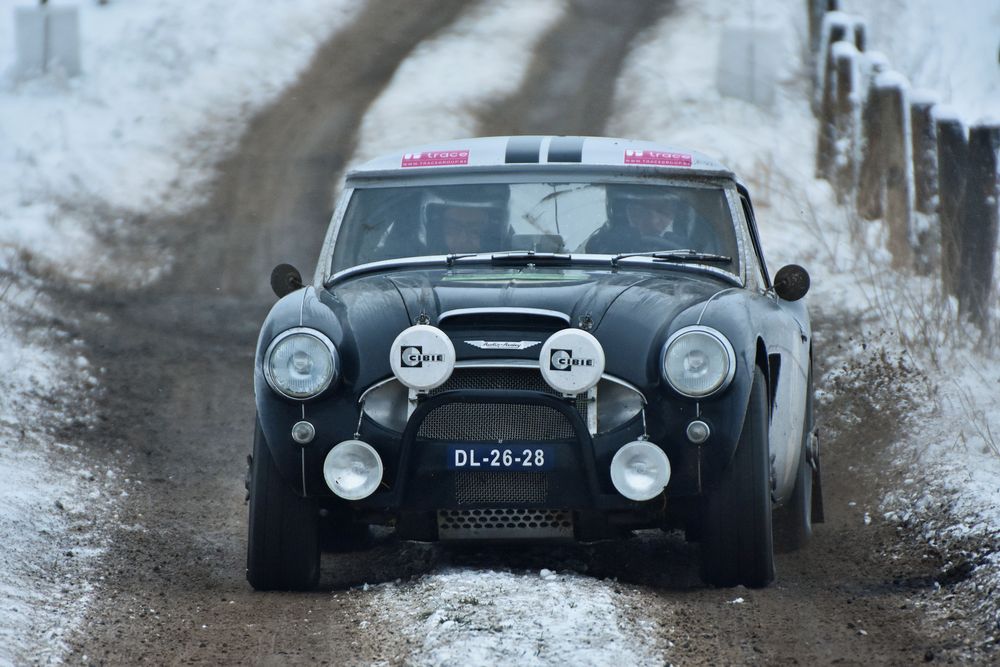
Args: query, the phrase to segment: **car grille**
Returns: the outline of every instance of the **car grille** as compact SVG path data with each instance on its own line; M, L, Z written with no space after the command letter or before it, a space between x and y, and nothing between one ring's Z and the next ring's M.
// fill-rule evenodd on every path
M427 415L418 433L418 437L443 440L484 441L530 440L535 441L572 439L575 435L572 425L561 413L547 406L518 404L466 403L442 405ZM546 384L537 369L525 368L471 368L456 368L449 380L431 392L431 396L444 391L463 389L510 390L523 390L538 391L553 395L559 394ZM586 396L582 395L576 398L576 407L586 422L588 404Z
M573 516L571 512L562 510L508 509L473 509L471 510L440 510L437 515L439 539L446 540L474 539L573 538Z
M459 505L480 504L525 503L544 503L547 498L547 475L541 472L483 472L457 471L454 476L455 486L455 500Z

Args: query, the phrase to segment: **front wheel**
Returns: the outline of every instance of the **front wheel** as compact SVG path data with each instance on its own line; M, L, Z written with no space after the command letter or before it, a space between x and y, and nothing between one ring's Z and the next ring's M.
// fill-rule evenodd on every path
M713 490L708 494L704 509L702 556L702 578L707 583L719 586L733 586L764 587L775 577L773 552L769 447L768 438L768 412L766 384L762 371L755 366L751 392L742 431L735 454Z
M812 463L819 457L814 442L814 431L812 374L810 370L808 381L802 440L794 490L786 505L775 511L775 538L781 552L790 552L803 548L811 538L813 526L813 508L816 503L813 495L819 493L819 489L814 489L815 471Z
M320 558L318 509L312 500L298 496L281 477L274 462L259 422L256 425L249 481L249 513L247 567L247 579L255 590L311 590L318 584Z

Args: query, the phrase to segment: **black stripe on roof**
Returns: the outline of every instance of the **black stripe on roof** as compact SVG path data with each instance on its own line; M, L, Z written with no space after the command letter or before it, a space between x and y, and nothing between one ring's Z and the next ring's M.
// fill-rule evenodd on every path
M542 138L540 137L513 137L508 140L506 150L505 163L538 163Z
M582 151L584 139L580 137L554 137L551 141L549 146L547 162L579 163L582 159Z

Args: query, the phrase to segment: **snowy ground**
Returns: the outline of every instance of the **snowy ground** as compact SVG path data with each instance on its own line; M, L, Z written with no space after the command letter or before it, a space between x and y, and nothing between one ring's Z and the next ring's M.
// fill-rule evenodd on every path
M146 211L177 213L201 202L217 156L234 142L248 117L293 80L317 45L357 9L349 0L292 0L269 2L132 0L103 6L81 2L85 75L68 81L56 74L23 82L12 77L13 50L0 46L0 403L0 621L0 662L58 658L61 638L87 605L87 564L100 552L101 527L133 488L112 469L96 469L57 437L58 425L84 416L79 397L99 389L101 372L78 353L71 323L47 320L53 306L38 292L37 281L155 281L163 266L144 260L109 270L101 236L127 232L129 219ZM1000 587L1000 558L976 552L1000 537L1000 391L1000 369L996 349L985 349L956 322L951 304L935 299L932 283L874 270L886 260L878 227L872 227L862 248L852 241L848 214L837 207L829 187L812 179L814 135L805 70L796 60L802 51L804 3L792 0L757 0L755 20L782 33L783 63L774 108L765 110L719 96L714 87L719 30L732 16L727 3L680 0L677 14L655 27L631 56L619 84L609 134L668 141L714 154L747 178L754 194L772 270L791 260L806 265L814 277L812 301L832 311L871 309L866 326L896 332L880 342L939 380L933 413L898 450L905 483L885 501L884 518L923 533L930 544L968 558L974 575L960 586L984 601L983 617L998 613L986 592ZM407 619L422 648L411 659L417 664L524 662L607 663L614 659L640 665L655 653L641 619L627 617L611 583L553 573L479 573L453 569L404 584L421 595L394 596L395 583L379 587L387 623ZM389 146L471 134L478 107L518 87L532 46L564 7L559 1L526 2L489 3L414 52L366 117L355 163ZM995 64L1000 13L990 0L966 0L962 12L925 1L906 4L902 22L892 21L886 8L847 2L848 8L869 15L871 48L882 50L919 86L935 88L970 121L1000 109L1000 71ZM560 622L568 637L602 631L587 654L555 641L541 642L534 624ZM526 610L496 633L485 619L500 594ZM0 45L14 44L10 4L0 9ZM47 647L42 655L25 652L30 645ZM524 643L508 641L523 629Z
M68 281L85 285L120 279L139 284L157 279L168 260L161 256L110 262L102 237L129 232L127 221L142 214L188 210L202 199L219 152L232 145L252 113L279 93L306 66L314 49L358 9L350 0L305 0L266 2L131 0L100 7L94 2L53 2L80 6L84 75L69 80L57 71L36 79L15 77L14 7L38 4L21 0L0 6L0 543L0 663L56 659L62 650L61 641L85 611L91 566L100 553L104 532L133 485L112 469L95 469L73 445L59 438L62 428L98 428L89 416L90 396L99 389L102 370L91 367L68 323L40 288Z
M895 447L903 485L884 500L884 518L923 535L931 547L954 555L956 565L971 563L973 576L958 590L983 601L982 626L1000 628L1000 600L986 592L1000 590L1000 556L994 550L1000 534L1000 353L994 337L981 339L977 331L957 318L955 301L942 298L935 280L885 271L889 262L882 225L869 225L861 239L852 239L849 211L839 207L827 183L813 180L816 133L808 102L807 72L797 57L803 50L804 3L785 0L756 3L756 27L781 32L784 42L769 45L780 49L786 68L780 73L774 109L764 109L720 96L714 87L720 31L711 28L733 22L724 4L682 0L683 18L667 21L632 55L619 82L616 111L608 130L612 135L641 136L698 148L721 159L749 181L772 271L789 261L806 265L814 280L809 300L824 312L846 311L862 315L864 338L840 353L838 362L876 362L882 351L913 369L911 390L927 400L913 402L918 419L908 425L906 440ZM965 0L962 11L934 3L891 3L872 14L869 48L882 49L879 38L886 37L885 50L901 59L893 65L923 86L942 85L939 99L954 106L963 118L975 120L1000 110L1000 71L996 59L1000 29L1000 10L994 2ZM870 4L857 2L856 10L865 17ZM697 49L708 56L694 61L688 55ZM658 88L659 96L629 94ZM850 378L829 377L826 382L851 382ZM994 321L1000 321L1000 308L994 303Z

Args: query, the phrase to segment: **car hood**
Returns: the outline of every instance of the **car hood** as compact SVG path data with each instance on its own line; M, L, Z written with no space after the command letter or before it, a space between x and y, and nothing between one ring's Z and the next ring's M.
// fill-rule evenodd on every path
M499 356L496 349L478 349L471 340L542 341L561 327L582 326L589 328L605 347L608 359L607 371L640 380L655 378L656 358L669 326L678 314L732 285L704 274L664 268L649 270L618 270L588 267L476 267L466 268L421 268L360 276L343 281L318 294L318 301L338 322L335 341L344 353L345 371L362 386L390 374L387 351L395 335L424 316L429 323L441 326L452 338L460 360ZM519 350L504 350L501 356L537 358L538 346ZM305 312L312 310L307 300Z

